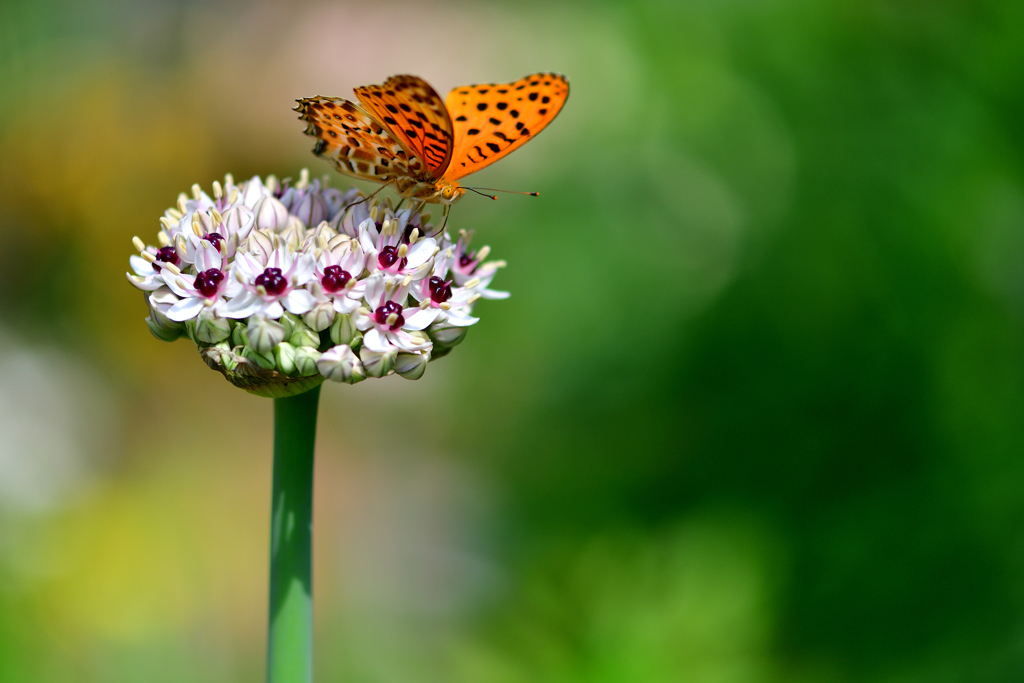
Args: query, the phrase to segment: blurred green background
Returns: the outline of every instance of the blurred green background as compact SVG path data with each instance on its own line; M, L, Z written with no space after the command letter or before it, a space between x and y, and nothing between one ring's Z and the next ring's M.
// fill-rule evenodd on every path
M494 282L511 300L482 303L468 342L413 383L397 378L324 388L317 464L315 589L318 680L360 683L997 682L1024 679L1024 4L1010 0L778 0L359 4L5 0L0 12L0 682L224 682L262 679L267 585L271 403L236 390L204 366L189 343L163 344L149 336L142 297L124 278L133 234L152 241L161 214L180 192L223 176L327 174L290 107L303 95L350 96L352 87L411 71L441 90L554 69L571 77L572 94L563 113L537 141L478 176L481 185L542 192L540 198L463 199L449 227L471 229L510 265Z

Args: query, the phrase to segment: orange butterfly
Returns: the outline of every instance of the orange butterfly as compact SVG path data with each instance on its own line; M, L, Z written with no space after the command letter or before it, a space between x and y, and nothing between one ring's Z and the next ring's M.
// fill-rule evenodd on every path
M308 125L304 133L317 139L313 152L333 164L339 172L365 180L394 185L401 196L425 203L454 203L468 190L456 181L485 167L522 146L553 120L568 98L569 86L566 77L552 73L536 73L512 83L462 86L452 90L444 102L426 81L413 75L392 76L381 85L363 86L354 90L363 107L342 98L318 97L298 100L296 110Z

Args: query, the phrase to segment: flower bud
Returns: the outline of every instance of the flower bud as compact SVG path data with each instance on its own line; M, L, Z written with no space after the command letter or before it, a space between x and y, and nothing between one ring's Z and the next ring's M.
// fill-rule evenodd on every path
M306 238L306 230L299 219L294 217L290 217L289 221L285 228L280 231L280 237L282 241L289 245L292 249L297 250Z
M321 190L321 194L327 207L328 214L332 216L336 215L346 206L345 193L335 188L326 187Z
M282 373L288 375L294 375L296 370L295 359L296 348L287 342L282 342L273 348L273 355L277 370Z
M353 345L357 337L361 340L361 334L355 325L350 315L346 314L337 314L333 323L330 328L330 338L336 344L344 344Z
M364 370L368 376L377 377L382 377L389 373L394 366L395 360L398 352L397 347L392 347L391 351L383 352L379 352L373 351L364 346L360 351L360 358L362 361Z
M338 345L321 354L317 366L320 374L330 380L354 384L365 379L366 375L363 365L349 346L345 345Z
M245 332L249 342L249 347L262 354L269 353L272 348L284 340L285 336L284 327L278 322L264 316L256 315L251 318Z
M246 242L246 250L255 257L260 263L266 263L274 249L273 242L269 233L263 231L252 229Z
M212 308L205 308L197 315L194 336L198 341L204 343L215 344L229 339L232 333L231 324L228 320L215 315Z
M319 192L304 192L297 200L291 208L290 212L301 220L305 226L312 227L317 225L328 218L328 208L326 203Z
M428 329L429 336L434 343L440 346L453 347L461 343L464 339L468 328L451 325L447 322L440 322L433 325Z
M293 326L293 330L288 339L293 346L300 347L308 347L317 348L320 344L320 337L318 333L310 328L301 320L296 320Z
M286 311L278 320L278 321L282 326L284 330L284 335L285 339L291 336L294 329L294 326L298 319L292 314Z
M299 346L295 350L294 362L297 375L303 377L314 375L319 372L317 364L322 355L316 348Z
M313 244L317 245L321 244L321 239L328 243L339 234L325 221L323 221L314 228L312 233L313 239L311 240Z
M227 233L236 235L240 241L245 240L248 236L255 223L255 216L252 210L243 205L237 205L228 209L223 215L223 225L224 229Z
M146 318L146 323L153 335L160 340L170 342L174 341L181 337L186 335L186 329L183 323L170 320L166 315L166 311L179 300L168 287L163 286L149 293L144 293L146 302L150 312L150 316Z
M319 303L303 316L303 320L309 328L318 332L327 329L334 322L336 313L330 301L324 301Z
M396 356L394 367L395 372L406 379L415 380L420 378L424 373L427 364L430 359L429 353L423 352L416 353L400 352Z
M231 338L231 345L235 347L248 346L248 339L244 322L240 321L236 321L232 327Z
M244 191L239 198L244 205L250 209L254 208L263 197L267 195L267 190L258 176L255 176L251 181L244 183Z
M276 361L272 352L265 353L261 353L249 346L242 348L242 356L254 362L260 367L266 370L275 370L277 366Z
M286 207L277 199L270 194L261 198L252 210L255 215L255 228L258 230L267 230L273 232L278 232L286 227L289 219L289 213Z

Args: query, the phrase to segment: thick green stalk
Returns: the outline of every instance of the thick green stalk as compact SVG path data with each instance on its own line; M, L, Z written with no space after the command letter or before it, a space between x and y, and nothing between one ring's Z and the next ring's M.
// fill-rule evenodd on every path
M312 679L312 578L311 574L313 478L316 423L320 386L299 395L274 399L274 450L271 534L267 678L268 683L310 683Z

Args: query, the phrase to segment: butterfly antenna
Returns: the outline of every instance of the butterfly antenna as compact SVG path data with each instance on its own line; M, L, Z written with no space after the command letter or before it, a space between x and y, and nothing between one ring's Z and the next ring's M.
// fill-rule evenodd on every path
M471 190L479 194L483 194L477 190L484 190L493 192L497 192L519 194L527 195L532 196L539 196L539 192L528 192L514 191L504 190L492 188L478 188L466 187L465 189ZM483 196L490 196L493 200L495 197L488 195Z
M468 187L464 189L466 189L472 191L477 194L482 196L487 197L493 200L495 200L498 198L495 196L486 194L477 190L476 188L468 188Z

